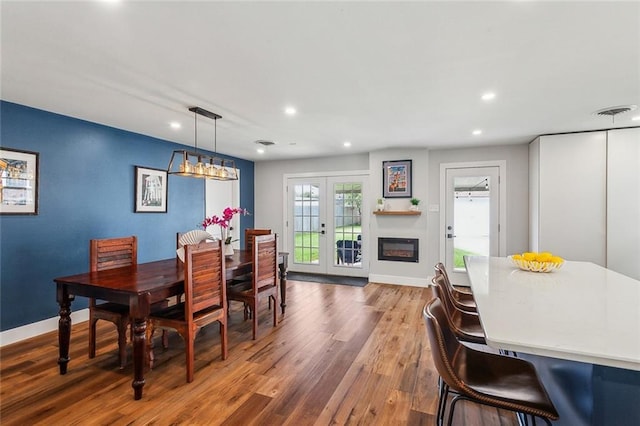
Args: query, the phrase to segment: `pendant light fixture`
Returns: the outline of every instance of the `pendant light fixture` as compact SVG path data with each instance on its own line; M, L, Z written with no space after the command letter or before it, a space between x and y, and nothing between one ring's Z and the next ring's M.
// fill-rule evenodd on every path
M188 110L194 113L194 119L195 151L179 150L173 151L167 170L168 174L198 178L205 178L224 181L238 180L238 175L234 160L221 158L217 156L217 120L223 118L219 115L198 107L192 107ZM198 135L197 120L198 114L214 120L214 154L213 156L198 152Z

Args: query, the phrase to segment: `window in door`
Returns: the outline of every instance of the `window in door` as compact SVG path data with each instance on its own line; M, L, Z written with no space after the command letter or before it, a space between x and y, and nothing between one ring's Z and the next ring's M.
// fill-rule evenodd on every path
M334 206L334 230L336 253L334 265L349 268L360 268L362 265L362 184L359 182L339 182L333 184Z
M500 221L501 203L500 173L501 165L488 165L480 167L466 167L460 166L444 167L443 172L445 201L443 233L444 261L445 265L450 272L453 281L458 284L467 284L464 256L470 255L493 256L499 256L501 239L499 225Z
M319 264L320 237L320 212L319 208L320 198L320 185L315 183L303 183L293 185L294 198L293 202L294 256L293 263L302 264Z

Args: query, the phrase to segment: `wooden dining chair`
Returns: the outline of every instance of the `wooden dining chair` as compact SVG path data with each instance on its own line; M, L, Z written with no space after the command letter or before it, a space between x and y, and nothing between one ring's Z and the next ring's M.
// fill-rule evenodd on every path
M245 245L245 250L249 252L253 257L253 248L254 240L255 236L264 235L268 235L272 233L271 229L247 228L245 230L245 237L244 241ZM228 286L232 286L243 282L251 280L251 273L235 277L231 281L227 282Z
M221 359L226 359L228 354L227 339L227 328L225 264L225 259L220 240L213 242L205 242L185 245L184 272L184 281L185 301L151 314L147 331L147 338L149 362L150 368L153 368L154 360L152 340L155 330L159 328L170 328L175 330L181 335L185 342L186 362L186 380L190 383L194 379L195 341L196 335L201 328L214 322L219 322L221 339Z
M255 236L264 235L268 235L272 233L271 229L247 228L245 230L245 250L249 251L249 252L253 253L253 240Z
M90 271L92 272L128 266L137 265L137 236L103 239L90 239ZM120 368L124 368L126 364L127 329L130 325L129 306L111 302L98 303L95 298L89 298L89 358L94 358L96 354L96 325L98 320L106 320L115 324L118 332L118 343ZM151 310L164 308L169 304L166 300L152 304ZM162 341L164 346L168 346L168 335L163 333Z
M90 240L90 271L92 272L128 266L137 265L137 236ZM99 303L93 298L89 298L89 358L94 358L96 354L96 324L98 320L108 320L117 326L120 369L126 366L126 357L127 329L130 323L129 312L129 306L110 302Z
M254 236L253 253L253 259L251 279L228 287L228 299L245 303L244 313L246 321L249 315L247 308L250 309L253 325L253 339L256 339L258 324L257 308L261 300L268 299L270 307L273 300L273 326L277 326L278 274L277 234Z
M439 262L434 266L435 276L442 276L447 289L445 289L452 299L454 304L460 309L469 312L477 313L477 308L475 300L472 293L454 287L449 278L449 276L443 263Z
M539 378L533 365L527 361L517 358L475 350L460 343L453 332L449 327L441 299L435 298L424 307L423 313L433 360L442 381L436 418L436 425L443 425L449 394L453 394L449 409L448 425L452 424L456 404L462 399L519 413L532 417L535 425L535 418L541 418L550 426L550 420L557 420L559 415Z

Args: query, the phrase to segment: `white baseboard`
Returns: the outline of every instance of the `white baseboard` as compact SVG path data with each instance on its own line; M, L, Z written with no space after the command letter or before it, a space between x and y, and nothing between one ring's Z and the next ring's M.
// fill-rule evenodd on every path
M11 329L0 332L0 347L14 343L52 331L58 330L58 325L59 317L57 316L40 321ZM72 324L83 322L89 320L89 309L87 308L71 313Z
M369 282L378 283L400 285L418 287L429 287L431 282L431 277L420 278L399 276L394 276L375 274L369 274Z

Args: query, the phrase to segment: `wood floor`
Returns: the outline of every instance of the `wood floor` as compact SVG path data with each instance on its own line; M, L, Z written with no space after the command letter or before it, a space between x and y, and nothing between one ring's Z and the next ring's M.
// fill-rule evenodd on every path
M229 333L229 358L221 361L218 325L208 326L196 339L196 369L194 382L186 384L183 343L179 336L172 332L168 351L156 344L156 367L146 373L143 400L133 401L131 359L124 370L118 368L115 326L102 320L98 324L98 355L93 360L87 357L88 328L86 322L73 325L69 369L65 377L58 374L57 331L2 348L0 360L0 421L1 425L64 424L252 425L272 425L433 425L437 402L437 374L433 365L421 313L423 305L432 297L430 289L375 284L359 287L289 281L287 314L280 318L278 328L273 328L266 304L260 310L258 339L252 342L250 321L245 322L239 306L232 309ZM463 402L457 410L454 425L517 425L515 417L510 413Z

